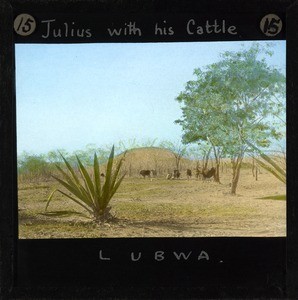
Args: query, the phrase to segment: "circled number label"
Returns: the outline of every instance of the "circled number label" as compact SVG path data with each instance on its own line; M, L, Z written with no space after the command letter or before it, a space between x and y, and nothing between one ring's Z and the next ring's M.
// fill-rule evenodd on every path
M280 33L280 32L282 28L282 21L279 16L278 16L274 14L269 14L265 16L262 19L260 23L260 27L262 31L265 35L270 37L275 36Z
M26 36L30 35L35 31L36 27L36 22L34 18L31 15L27 14L21 14L17 16L14 21L14 29L16 33L22 36Z

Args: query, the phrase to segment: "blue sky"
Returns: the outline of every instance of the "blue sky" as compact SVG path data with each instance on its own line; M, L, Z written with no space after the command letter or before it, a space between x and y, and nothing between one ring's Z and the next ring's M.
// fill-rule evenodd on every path
M132 139L142 142L151 139L179 141L182 135L181 128L173 122L181 116L181 110L175 99L184 88L186 82L193 79L193 70L219 60L219 54L227 50L232 51L240 49L243 42L227 42L190 43L96 44L16 44L17 135L18 153L25 151L38 154L57 149L64 149L71 151L82 149L90 143L102 146ZM285 41L275 41L274 56L268 59L268 63L276 66L285 71ZM245 46L249 47L252 42L245 42Z

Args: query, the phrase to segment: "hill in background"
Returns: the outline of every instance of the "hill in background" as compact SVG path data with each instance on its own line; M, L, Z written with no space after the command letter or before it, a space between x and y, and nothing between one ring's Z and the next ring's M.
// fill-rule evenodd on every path
M153 170L157 170L157 176L164 176L168 173L173 171L176 167L175 158L174 154L170 150L162 148L154 147L146 147L142 148L137 148L126 151L125 160L123 166L123 171L127 172L128 176L139 176L139 172L144 169ZM181 170L185 170L188 168L192 169L196 167L196 162L182 157L180 164Z

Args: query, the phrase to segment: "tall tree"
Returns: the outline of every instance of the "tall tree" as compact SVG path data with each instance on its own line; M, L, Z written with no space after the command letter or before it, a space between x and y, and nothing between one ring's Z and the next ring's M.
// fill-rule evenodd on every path
M212 145L215 157L224 151L231 159L233 170L231 193L235 194L239 179L241 166L244 155L250 149L244 141L249 140L258 147L269 147L272 139L278 139L282 136L276 122L285 108L285 76L276 67L268 65L265 57L273 54L270 45L263 47L256 42L248 49L244 48L234 52L224 52L220 57L220 61L209 65L202 69L198 68L194 70L195 80L187 82L185 89L176 99L181 104L182 112L182 118L176 121L184 130L183 143L191 143L201 141L207 141Z

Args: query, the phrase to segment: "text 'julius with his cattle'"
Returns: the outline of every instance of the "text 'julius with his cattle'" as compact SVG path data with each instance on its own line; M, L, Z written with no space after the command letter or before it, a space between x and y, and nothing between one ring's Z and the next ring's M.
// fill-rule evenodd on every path
M176 32L179 35L183 34L191 37L209 35L237 35L237 27L234 25L228 24L229 22L223 19L219 20L219 19L206 20L202 21L194 19L190 19L181 24L173 26L169 20L164 20L148 24L147 22L141 24L138 22L133 20L121 22L112 26L107 25L99 28L96 28L91 25L85 26L74 21L67 21L69 22L53 19L41 20L41 37L44 39L55 39L55 40L68 38L85 39L96 38L96 35L104 33L108 37L112 38L133 36L134 37L141 37L146 36L146 34L152 35L157 37L164 36L175 36ZM95 23L94 26L98 26Z

